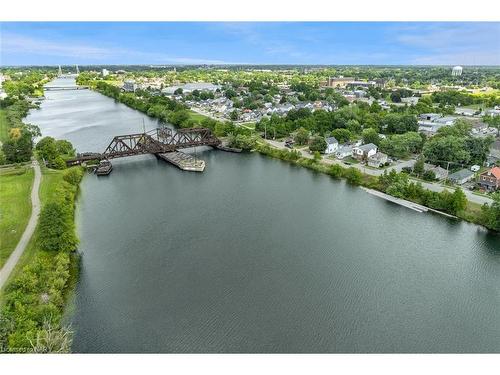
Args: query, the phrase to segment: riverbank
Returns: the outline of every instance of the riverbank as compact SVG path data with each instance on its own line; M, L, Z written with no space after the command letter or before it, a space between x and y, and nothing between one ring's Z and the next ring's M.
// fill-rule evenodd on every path
M397 198L403 198L411 202L422 205L435 211L458 217L469 222L483 226L491 230L498 231L497 225L485 219L484 209L478 210L472 202L468 201L462 189L455 189L452 193L446 189L440 191L434 191L424 188L422 184L412 181L405 177L403 190L409 187L409 191L396 191L402 186L396 186L402 181L392 181L392 186L381 186L380 181L381 175L373 175L354 167L345 168L337 163L328 164L321 160L316 160L305 157L301 151L292 151L276 148L265 143L259 142L255 150L263 154L291 162L319 172L328 174L336 178L345 178L350 184L359 185L391 195ZM95 87L96 91L112 98L130 107L153 117L167 120L171 119L169 115L158 115L161 111L152 111L144 101L137 100L134 95L133 101L130 96L124 96L117 90L108 90L108 85L100 89ZM218 122L214 121L213 127L217 130ZM273 147L277 152L270 152Z
M486 222L484 218L482 209L478 209L477 205L466 200L464 196L460 197L461 190L456 190L452 194L446 190L439 192L434 192L423 188L420 184L409 181L406 175L393 172L393 181L389 181L394 187L402 183L403 179L406 184L404 188L408 188L411 192L410 196L404 196L405 192L398 191L395 189L389 189L390 185L385 186L381 179L385 176L377 177L363 173L357 169L352 167L348 168L343 167L337 164L329 165L321 161L303 157L301 153L295 150L291 151L276 148L264 143L260 142L255 149L259 153L307 168L322 173L327 174L335 178L341 178L346 179L349 184L361 186L400 198L423 206L435 212L458 217L463 220L482 226L490 230L497 232L497 230ZM439 209L443 207L453 210L455 205L453 196L456 196L457 201L461 200L461 207L452 212ZM396 191L399 196L389 194ZM428 204L431 203L433 207Z
M53 170L42 167L42 182L40 188L41 212L39 222L31 239L0 296L0 318L2 325L0 332L0 352L24 353L29 352L69 352L71 347L71 331L61 323L64 309L78 272L78 256L76 252L77 239L74 222L75 203L84 171L78 167L65 170Z

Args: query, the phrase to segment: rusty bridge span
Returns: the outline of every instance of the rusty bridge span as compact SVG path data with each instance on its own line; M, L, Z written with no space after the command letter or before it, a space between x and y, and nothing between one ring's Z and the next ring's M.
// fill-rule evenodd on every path
M228 149L221 145L221 141L208 128L194 128L180 129L175 131L169 128L164 127L151 130L146 132L140 133L115 136L103 153L86 153L78 154L76 158L71 159L66 161L68 166L77 165L89 161L99 160L99 161L145 154L152 154L157 156L162 154L171 153L182 149L200 146L210 146L215 148Z

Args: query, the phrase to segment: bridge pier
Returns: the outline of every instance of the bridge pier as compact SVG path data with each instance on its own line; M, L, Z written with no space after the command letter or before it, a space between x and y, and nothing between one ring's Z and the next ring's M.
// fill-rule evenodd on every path
M159 153L155 154L156 157L172 164L182 170L186 171L203 172L205 168L205 161L197 159L190 155L179 151L172 151L174 152L163 153Z

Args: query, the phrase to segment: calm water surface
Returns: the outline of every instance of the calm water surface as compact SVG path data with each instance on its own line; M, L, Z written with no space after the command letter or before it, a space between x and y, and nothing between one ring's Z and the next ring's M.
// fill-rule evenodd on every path
M75 333L73 348L74 352L500 352L500 240L477 226L431 214L419 213L393 204L325 176L254 154L240 155L199 149L198 153L208 164L203 174L184 172L148 156L116 160L112 174L104 179L89 174L83 181L78 204L77 221L82 256L81 271L71 319ZM102 151L114 135L141 130L143 118L147 128L156 127L156 121L92 91L48 92L41 109L32 111L27 121L40 126L43 134L68 139L81 151Z

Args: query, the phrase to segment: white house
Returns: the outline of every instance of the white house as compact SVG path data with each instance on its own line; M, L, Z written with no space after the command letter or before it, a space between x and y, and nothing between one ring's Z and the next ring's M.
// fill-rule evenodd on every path
M339 147L335 154L336 158L340 159L344 159L344 158L352 155L352 151L353 147L349 145L345 145L340 147Z
M352 152L352 156L358 159L362 160L367 159L372 156L376 154L378 149L376 145L372 143L371 143L359 146L353 148Z
M332 154L336 152L338 150L339 144L335 137L327 137L326 140L327 146L324 153L327 154Z

